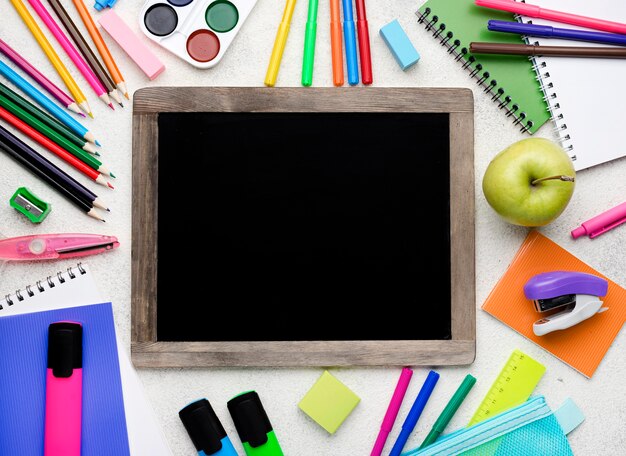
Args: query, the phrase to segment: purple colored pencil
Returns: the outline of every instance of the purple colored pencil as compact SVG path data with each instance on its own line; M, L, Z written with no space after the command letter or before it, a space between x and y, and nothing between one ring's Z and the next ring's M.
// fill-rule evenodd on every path
M26 73L32 77L36 82L63 105L73 112L85 117L76 103L72 98L52 82L17 52L1 39L0 40L0 52L3 54Z

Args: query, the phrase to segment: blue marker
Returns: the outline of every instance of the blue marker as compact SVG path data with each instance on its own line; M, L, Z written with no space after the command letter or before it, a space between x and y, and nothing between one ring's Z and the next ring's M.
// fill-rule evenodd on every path
M37 102L47 111L79 136L90 142L95 142L93 135L83 126L63 110L50 99L8 66L4 62L0 61L0 73L19 88L27 95Z
M343 24L344 32L348 81L349 85L355 85L359 83L358 63L356 37L355 24L353 18L353 13L352 0L342 0L343 10Z
M179 416L198 452L199 456L238 456L238 455L217 416L207 399L202 399L188 405L179 412Z
M439 374L433 371L430 371L421 389L404 422L400 433L390 453L390 456L399 456L401 453L411 433L414 429L423 410L430 397L439 378Z

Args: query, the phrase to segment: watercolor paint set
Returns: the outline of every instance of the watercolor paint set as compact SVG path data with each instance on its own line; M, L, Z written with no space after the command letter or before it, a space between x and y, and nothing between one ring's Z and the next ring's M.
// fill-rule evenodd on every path
M195 67L205 69L215 66L222 58L256 3L256 0L148 0L143 7L140 14L140 25L143 32L149 38Z

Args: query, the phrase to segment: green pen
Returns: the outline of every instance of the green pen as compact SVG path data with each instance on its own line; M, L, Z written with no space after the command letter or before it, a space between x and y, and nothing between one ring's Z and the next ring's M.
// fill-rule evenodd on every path
M302 72L302 85L307 87L312 85L316 36L318 5L318 0L309 0L308 15L306 26Z
M434 443L443 432L462 403L476 382L476 378L468 374L450 400L434 424L433 427L419 448L422 449Z

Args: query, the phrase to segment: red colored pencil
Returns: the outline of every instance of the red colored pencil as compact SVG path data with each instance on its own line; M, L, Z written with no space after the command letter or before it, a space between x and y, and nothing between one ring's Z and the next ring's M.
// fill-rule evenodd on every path
M99 184L113 189L114 187L104 178L102 174L89 166L67 151L33 128L0 106L0 117L10 124L35 141L93 180Z
M362 83L366 85L372 84L373 80L372 65L370 43L369 30L366 12L365 0L356 0L357 27L361 68Z

